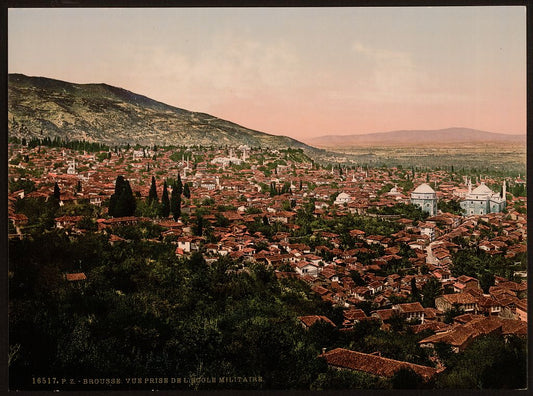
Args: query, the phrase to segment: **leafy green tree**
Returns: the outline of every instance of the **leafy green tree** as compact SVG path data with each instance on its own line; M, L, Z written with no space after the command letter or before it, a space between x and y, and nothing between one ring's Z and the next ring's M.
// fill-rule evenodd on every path
M421 292L423 296L422 301L422 305L425 307L435 307L435 299L443 293L442 286L439 280L435 278L430 278L424 285Z
M16 181L12 179L9 182L9 191L10 193L21 190L24 190L25 194L27 194L31 192L36 190L35 182L31 180L20 178Z
M363 279L362 278L359 272L354 270L355 271L350 271L350 276L354 282L356 286L362 286L366 284L365 280Z
M333 368L328 368L327 372L321 372L313 382L310 389L313 391L331 390L362 389L387 389L389 386L389 381L383 378L366 373L346 370L337 370Z
M96 221L94 221L94 219L89 216L84 216L76 225L78 228L87 230L88 231L97 231L98 227Z
M453 323L453 318L460 315L464 314L464 310L459 308L456 304L450 309L445 311L445 315L443 321L445 323L449 324Z
M314 344L318 350L328 345L335 345L339 337L339 333L337 328L328 323L324 321L316 321L308 330L307 339L309 343Z
M493 287L495 283L495 279L494 274L493 274L489 272L483 272L479 279L479 284L484 293L489 293L489 290L492 285Z
M215 217L216 221L215 225L218 227L227 227L230 223L230 221L220 213L218 211L216 214L215 212Z
M513 335L506 340L498 335L487 335L479 337L463 352L459 354L453 354L446 362L447 368L437 379L436 388L463 389L524 389L527 385L527 341Z
M392 330L395 332L400 332L405 330L407 324L405 319L401 314L396 311L395 310L388 321Z
M161 205L157 201L153 201L149 202L147 198L146 200L139 200L136 207L135 215L139 217L143 217L156 218L161 215Z
M284 200L282 203L282 209L285 211L290 211L292 209L291 202L288 200Z
M438 206L441 211L444 212L461 215L462 213L463 215L463 210L460 205L460 201L452 199L450 200L440 200Z
M394 374L391 380L393 390L394 389L416 389L421 388L424 382L423 378L418 374L409 368L402 368Z

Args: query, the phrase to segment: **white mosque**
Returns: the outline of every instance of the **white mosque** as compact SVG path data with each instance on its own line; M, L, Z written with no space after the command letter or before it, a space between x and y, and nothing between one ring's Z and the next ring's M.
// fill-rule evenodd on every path
M428 213L432 216L437 215L437 198L436 193L430 185L423 183L414 190L411 194L411 203L420 207L423 211Z
M472 189L471 179L468 182L468 193L460 204L461 207L466 215L484 215L482 214L501 212L506 206L506 184L504 180L501 193L495 193L487 186L483 182L473 190Z

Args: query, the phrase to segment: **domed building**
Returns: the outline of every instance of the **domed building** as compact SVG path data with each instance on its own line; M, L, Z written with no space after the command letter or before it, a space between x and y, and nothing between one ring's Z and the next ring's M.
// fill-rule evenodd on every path
M341 192L336 198L335 202L333 202L337 205L342 205L346 203L346 204L351 202L352 200L349 194L345 193L346 192Z
M420 207L423 211L428 213L432 216L437 215L437 200L436 193L427 183L423 183L414 190L411 194L411 203Z
M495 193L487 186L483 182L472 191L472 185L469 179L468 186L468 193L460 204L461 207L466 215L481 215L489 213L495 213L503 211L506 206L506 184L504 180L502 188L502 193Z

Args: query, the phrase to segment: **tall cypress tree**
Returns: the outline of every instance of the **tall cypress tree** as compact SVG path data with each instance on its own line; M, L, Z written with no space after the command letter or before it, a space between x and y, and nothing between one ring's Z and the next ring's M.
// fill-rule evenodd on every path
M153 201L158 202L158 198L156 184L155 178L156 177L152 176L152 180L151 185L149 192L148 201L150 203L155 202Z
M129 181L126 180L123 185L123 188L118 197L115 209L115 216L118 217L131 216L134 214L136 207L136 203L135 198L133 195Z
M115 217L119 217L130 216L134 214L136 207L136 201L133 195L129 181L125 180L123 176L118 176L116 181L115 188L115 193L111 196L110 200L109 211L109 215Z
M170 213L170 202L168 194L167 184L165 180L164 183L161 201L161 209L160 213L163 218L168 218L168 217Z
M134 195L133 194L129 181L126 180L125 184L124 193L126 202L126 206L127 210L126 211L125 216L130 216L134 215L136 208L136 200Z
M202 236L204 227L204 220L202 216L198 214L195 226L193 227L193 231L196 236Z
M177 221L181 213L181 195L178 191L178 187L176 182L173 187L172 189L170 201L170 210L173 214L173 218Z
M420 295L419 290L416 284L416 279L413 277L411 280L411 297L413 301L419 301L420 299Z
M114 194L111 195L110 199L109 208L108 212L110 216L117 217L116 210L117 202L120 195L123 189L124 182L124 178L122 175L118 175L115 184L115 189Z
M186 183L185 182L183 190L183 194L186 198L190 199L191 193L190 195L190 190L189 185L190 184Z
M175 208L175 209L173 212L173 217L175 221L179 221L178 220L181 215L181 195L178 194L177 197L177 202Z
M58 201L60 200L60 189L57 182L55 182L54 187L53 197Z
M178 176L176 186L178 195L181 195L183 192L183 184L180 176L178 173Z

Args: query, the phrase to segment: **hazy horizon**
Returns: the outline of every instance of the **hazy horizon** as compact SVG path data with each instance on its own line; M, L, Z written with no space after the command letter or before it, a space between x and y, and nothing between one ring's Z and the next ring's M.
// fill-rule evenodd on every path
M526 7L484 7L322 8L217 8L127 9L8 9L8 71L78 83L104 83L122 88L179 108L211 114L249 128L276 135L285 135L301 140L327 135L350 135L405 130L433 130L457 127L509 134L526 134Z

